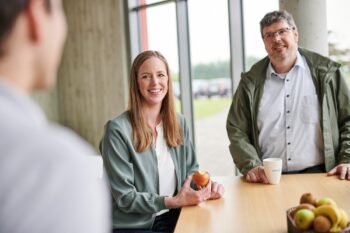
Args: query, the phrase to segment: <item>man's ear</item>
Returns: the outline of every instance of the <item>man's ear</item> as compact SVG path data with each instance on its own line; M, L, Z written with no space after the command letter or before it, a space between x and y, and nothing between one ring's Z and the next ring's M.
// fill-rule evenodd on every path
M45 14L47 14L45 7L45 0L28 0L28 4L25 13L26 17L28 20L28 29L29 37L32 41L36 42L41 39L41 38L43 34L44 26L46 18L45 19Z
M299 38L298 35L299 37L299 35L297 30L294 31L294 36L297 43Z

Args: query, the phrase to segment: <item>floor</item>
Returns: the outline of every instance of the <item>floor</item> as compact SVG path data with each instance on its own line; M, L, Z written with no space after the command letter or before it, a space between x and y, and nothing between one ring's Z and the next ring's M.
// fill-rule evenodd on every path
M207 171L214 176L227 176L235 174L235 167L231 156L228 148L229 144L229 140L227 136L226 129L226 121L228 112L228 108L216 115L200 120L196 121L195 126L195 133L197 158L199 163L200 169Z

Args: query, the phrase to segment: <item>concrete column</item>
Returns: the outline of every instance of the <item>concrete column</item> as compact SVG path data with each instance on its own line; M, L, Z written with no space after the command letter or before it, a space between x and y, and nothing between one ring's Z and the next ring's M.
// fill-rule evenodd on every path
M326 0L280 0L279 2L281 10L286 10L292 14L294 18L296 24L298 28L299 36L299 45L305 48L319 53L323 55L328 56L328 40L327 21Z
M125 20L127 12L124 8L127 1L112 0L64 0L63 2L69 27L67 40L61 66L59 72L59 76L57 88L58 94L58 104L59 118L61 123L71 128L97 148L102 135L104 125L108 119L110 119L125 110L127 102L128 63L127 44L126 40L127 30Z

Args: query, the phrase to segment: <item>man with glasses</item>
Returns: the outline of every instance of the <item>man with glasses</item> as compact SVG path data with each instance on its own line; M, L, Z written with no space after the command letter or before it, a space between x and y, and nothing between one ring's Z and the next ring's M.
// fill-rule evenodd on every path
M227 120L227 130L230 141L230 151L236 165L248 182L268 183L262 164L263 159L273 157L282 158L283 173L328 172L328 175L339 175L340 179L350 179L350 93L339 69L340 65L332 60L310 51L298 47L298 31L292 16L287 11L276 11L266 14L260 23L261 34L268 56L258 62L247 72L243 74L232 103Z

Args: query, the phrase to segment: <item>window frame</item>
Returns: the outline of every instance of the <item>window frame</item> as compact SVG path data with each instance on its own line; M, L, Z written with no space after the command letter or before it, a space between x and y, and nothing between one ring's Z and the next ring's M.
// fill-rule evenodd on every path
M185 116L190 133L190 137L195 148L194 120L192 88L192 73L190 47L189 19L188 16L188 0L167 0L155 3L142 5L140 0L128 0L127 3L128 12L130 56L130 65L132 61L145 47L142 43L140 10L149 7L155 7L162 4L166 4L170 2L175 2L176 6L176 13L177 31L180 86L180 97L182 114ZM245 64L243 24L243 15L242 0L227 0L228 2L230 56L230 68L232 89L234 94L239 82L241 73L244 71Z

